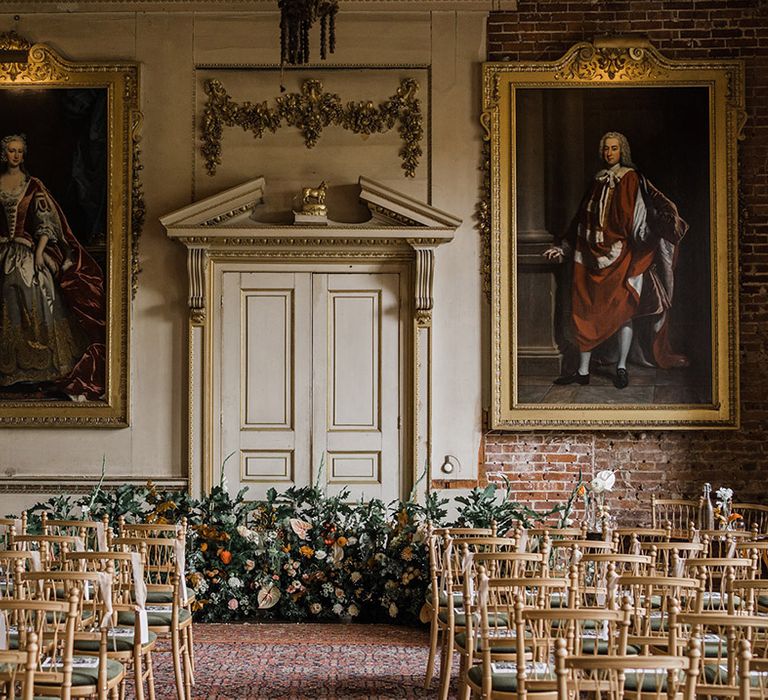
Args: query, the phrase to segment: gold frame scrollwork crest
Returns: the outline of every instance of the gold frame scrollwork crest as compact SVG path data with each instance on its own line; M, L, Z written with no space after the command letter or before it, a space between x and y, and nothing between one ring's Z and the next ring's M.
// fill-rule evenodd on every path
M103 290L103 303L92 304L92 314L102 329L88 336L88 349L100 344L104 350L92 356L104 358L94 362L93 371L99 377L88 393L69 396L67 391L52 393L45 385L57 386L54 376L29 391L5 392L0 400L0 427L123 427L129 425L129 362L131 301L137 289L138 243L145 216L143 192L140 178L139 147L142 120L139 108L139 66L128 62L76 62L65 59L45 43L33 43L14 32L0 34L0 94L5 112L4 125L12 133L25 133L29 142L29 181L40 185L55 201L68 236L67 243L98 268L104 280L93 283ZM94 218L99 230L92 236L73 224L72 204L60 195L64 180L74 158L74 129L66 120L54 121L48 113L39 117L22 104L90 97L103 107L88 113L89 122L103 134L92 176L92 189L85 188L78 201L85 197L104 204L103 218ZM53 132L51 137L63 143L59 167L63 175L56 175L40 146L35 150L35 137L44 129ZM54 281L71 264L65 248L62 268L51 268ZM80 311L70 307L68 313L77 315Z
M670 60L644 40L609 38L576 44L557 61L485 63L483 69L481 126L486 140L481 159L485 187L475 216L483 250L481 272L491 305L491 429L670 429L733 428L739 425L738 342L738 207L737 146L746 120L743 63L731 60ZM585 190L571 188L569 205L557 204L562 211L551 216L552 182L567 178L580 184L593 166L591 145L603 133L620 129L607 125L613 119L629 124L647 152L632 156L650 161L649 178L660 176L658 164L670 157L664 151L648 154L659 125L628 113L626 105L644 99L647 112L658 116L672 112L671 104L682 104L690 93L698 100L685 116L701 136L683 136L681 143L699 144L695 154L680 147L671 189L681 193L682 213L704 223L680 245L695 246L696 278L688 262L688 301L699 294L703 320L695 329L705 340L697 377L709 388L686 384L686 391L663 393L652 382L647 397L634 385L635 392L625 392L608 374L604 393L598 386L577 394L578 385L556 386L550 383L567 365L568 340L570 285L566 267L547 266L542 252L562 238ZM578 134L571 153L546 148L568 150L570 142L554 136L564 117L551 115L572 96ZM529 379L547 362L547 380L540 392ZM528 140L532 132L544 153L539 162ZM682 183L700 163L696 188ZM549 332L548 341L532 340L532 330ZM528 309L534 308L547 319L540 323ZM598 122L602 110L611 116L594 125L583 114ZM530 295L542 291L544 301L531 302ZM540 209L531 215L531 201L540 202Z

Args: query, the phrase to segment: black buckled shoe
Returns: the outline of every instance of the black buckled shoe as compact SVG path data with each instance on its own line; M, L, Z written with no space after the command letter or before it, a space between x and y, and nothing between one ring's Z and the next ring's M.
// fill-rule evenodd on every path
M569 385L575 383L581 385L588 385L590 381L590 374L583 375L577 372L575 372L569 375L564 375L557 378L553 381L554 384L559 385Z
M629 383L628 371L624 368L618 368L616 372L616 376L613 381L615 388L622 389L627 387Z

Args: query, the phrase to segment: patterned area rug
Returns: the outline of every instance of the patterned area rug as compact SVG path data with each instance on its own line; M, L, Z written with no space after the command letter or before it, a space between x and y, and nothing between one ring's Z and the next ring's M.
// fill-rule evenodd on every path
M306 624L273 623L269 624L195 624L194 631L197 669L193 700L236 700L269 699L314 700L325 699L350 700L374 699L381 700L404 700L414 698L437 698L437 669L430 689L422 688L428 653L428 636L425 630L382 625ZM170 656L165 645L153 655L158 700L175 700L175 688Z

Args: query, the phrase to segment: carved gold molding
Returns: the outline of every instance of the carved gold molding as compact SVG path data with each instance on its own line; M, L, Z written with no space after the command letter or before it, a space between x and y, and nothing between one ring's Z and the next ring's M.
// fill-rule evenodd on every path
M275 107L269 107L266 101L255 104L248 102L240 104L234 102L220 81L213 79L205 81L205 91L208 96L203 113L201 150L208 174L212 176L221 163L223 128L238 126L261 139L267 130L273 133L284 125L296 127L302 132L307 148L315 147L324 127L338 126L358 134L367 135L386 132L397 126L403 145L399 152L406 177L414 177L423 152L420 144L424 131L420 101L417 97L419 86L416 80L409 78L402 80L395 94L377 106L371 101L343 103L337 94L324 92L322 82L318 80L308 80L304 82L299 93L291 93L275 98Z
M433 291L435 258L434 245L424 245L418 241L408 241L416 253L415 266L415 285L414 294L416 323L420 327L430 327L432 320L432 311L434 304Z
M188 256L189 296L190 317L193 326L201 326L205 323L206 315L205 301L206 281L206 268L208 260L208 255L205 248L197 247L188 247Z

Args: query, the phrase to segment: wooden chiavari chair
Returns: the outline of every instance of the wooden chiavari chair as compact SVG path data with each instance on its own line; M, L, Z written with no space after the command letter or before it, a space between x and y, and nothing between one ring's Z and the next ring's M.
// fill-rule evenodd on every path
M745 529L752 532L756 536L768 535L768 505L749 503L732 503L731 508L731 513L736 513L742 516L742 522Z
M747 698L751 695L743 693L750 687L768 693L768 678L765 674L768 669L768 626L764 617L706 612L681 614L678 618L680 633L677 643L679 649L689 637L697 638L702 643L702 667L696 691L698 697L735 697ZM755 659L755 666L742 667L742 662ZM741 654L746 648L751 655L746 658Z
M445 551L446 537L454 532L457 537L464 538L496 536L495 527L487 528L435 528L430 524L427 531L427 542L430 570L430 585L422 613L422 620L430 624L430 646L425 678L424 687L428 688L431 684L434 672L434 664L437 653L439 638L443 626L439 618L440 611L450 603L456 607L460 607L462 602L462 592L451 592L449 597L445 575Z
M695 609L697 593L701 584L697 579L646 575L623 575L618 577L613 600L618 601L627 600L631 608L630 628L628 635L628 649L634 649L638 654L646 655L660 651L674 654L675 650L669 652L670 618L683 612L689 612Z
M653 529L671 527L672 537L687 537L691 528L698 522L701 500L675 499L664 499L658 498L654 495L652 499L652 525Z
M122 614L124 619L134 614L134 624L114 627L109 630L108 657L121 662L129 673L133 673L136 700L145 700L144 687L146 683L149 700L154 700L155 696L154 675L152 653L156 646L157 634L149 629L148 625L142 630L142 614L136 604L133 557L131 552L77 552L66 555L72 564L72 569L77 570L109 574L112 580L112 608L117 618Z
M13 541L15 534L22 534L17 532L17 527L21 527L21 521L14 518L0 518L0 547L4 550L8 550L13 548Z
M186 517L182 517L178 523L160 522L130 522L122 515L117 518L118 532L118 537L129 538L161 538L174 539L186 543L188 538L188 523ZM148 603L152 605L170 604L169 592L165 591L149 590L147 594ZM193 628L190 626L187 632L187 644L193 680L195 669L195 661L193 635ZM186 587L186 580L180 590L186 591L186 597L183 601L184 606L192 615L192 604L196 598L195 590ZM181 568L177 573L182 574L185 569Z
M685 573L685 562L688 558L705 556L708 549L706 542L641 542L641 551L645 554L655 552L656 558L656 574L664 576L683 577Z
M643 554L642 547L644 544L663 543L670 542L672 535L672 528L668 523L666 528L617 528L613 530L612 535L614 542L614 551L623 554Z
M560 576L567 575L572 564L577 564L585 553L608 553L613 551L613 542L609 540L565 540L555 540L551 541L550 569L553 574Z
M478 592L478 603L480 615L479 642L481 662L472 666L467 673L467 682L472 691L484 698L497 698L501 700L524 698L533 693L547 693L557 687L554 663L554 654L557 641L572 654L597 655L624 655L629 621L629 607L622 610L560 608L538 609L525 607L524 596L517 595L513 607L507 597L494 597L495 590L503 590L507 583L502 579L491 579L481 571ZM515 619L514 635L515 647L513 651L495 651L493 641L500 621L511 616Z
M576 603L569 596L571 582L567 579L550 577L548 569L548 552L486 551L470 552L465 542L462 559L465 563L463 582L463 611L464 629L454 635L454 645L461 658L459 677L460 681L459 698L468 698L469 688L466 682L466 672L473 665L479 642L477 631L479 620L476 596L479 572L483 571L492 578L507 581L507 590L495 590L497 597L507 596L513 606L515 594L523 595L527 605L541 608L564 607ZM509 648L509 636L498 634L499 639L494 646ZM500 631L510 620L503 618L497 621Z
M41 530L43 535L64 536L76 538L74 548L70 548L70 551L107 551L109 536L109 516L105 514L100 520L81 520L51 519L44 511L41 515Z
M699 673L701 652L699 640L693 638L689 643L686 656L617 656L568 656L565 640L559 639L556 646L555 661L559 700L588 700L592 698L615 700L631 699L638 700L694 700Z
M44 570L62 569L67 552L76 551L81 543L77 536L61 535L26 534L15 536L14 543L17 550L39 553L39 567ZM36 567L38 561L36 556L34 560Z
M579 599L578 604L589 607L596 606L605 606L608 595L608 584L612 577L624 575L654 575L655 558L650 555L603 553L587 553L579 557L577 563L579 581L578 583Z
M0 613L8 622L7 628L19 649L26 651L32 635L36 636L41 654L34 680L34 698L56 698L63 700L74 698L92 698L117 700L124 670L120 664L106 659L107 632L106 627L97 632L77 631L77 627L80 614L80 591L76 588L70 588L65 600L0 599ZM98 643L98 652L91 657L73 653L76 641L90 640Z
M17 697L21 700L34 700L34 686L37 667L39 660L39 650L37 636L33 631L27 635L25 650L0 650L0 666L3 670L0 674L4 687L4 696L13 700Z
M735 548L735 556L740 558L747 557L756 559L757 563L757 576L764 576L768 575L768 540L759 540L753 541L745 541L737 542Z
M471 564L469 557L481 552L501 552L506 551L517 554L517 543L515 538L487 536L458 537L454 539L451 533L445 536L444 574L447 599L453 602L455 594L462 596L462 607L450 603L438 611L438 622L441 632L440 699L447 700L450 682L456 633L466 627L468 615L463 606L463 597L464 581ZM528 561L531 556L538 562L542 561L541 555L523 555L524 560Z
M700 587L697 597L696 612L708 611L717 612L727 612L729 605L728 587L736 581L755 579L756 563L753 558L723 558L701 557L688 559L685 564L687 576L698 579L700 583Z
M29 582L32 590L39 588L40 598L49 602L63 602L68 600L74 589L78 593L77 598L78 602L73 647L73 653L80 656L97 658L100 686L99 691L116 698L123 695L122 689L125 677L125 668L123 664L109 656L109 642L115 643L115 638L110 639L110 629L113 628L115 614L112 597L112 586L113 576L111 572L80 571L34 571L23 575L22 579Z
M148 598L151 592L171 598L170 602L145 605L149 629L157 634L158 638L170 639L178 700L192 700L191 689L193 682L193 671L189 650L189 631L192 625L192 614L183 602L185 586L177 558L180 538L175 539L140 537L136 538L118 537L112 541L116 551L140 553L145 583L144 597ZM130 626L135 623L135 616L120 611L118 615L118 626Z
M32 569L34 556L31 552L12 550L0 551L0 598L5 597L29 597L23 591L24 587L20 576L27 571Z

